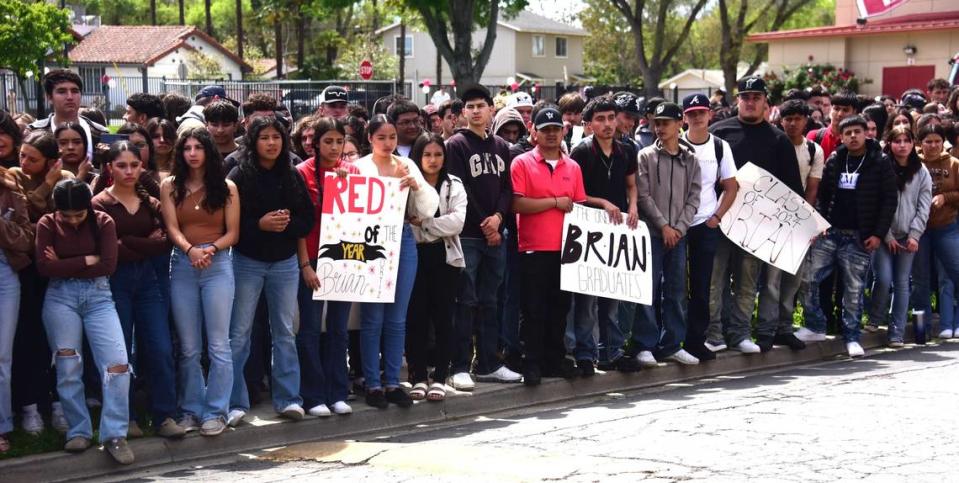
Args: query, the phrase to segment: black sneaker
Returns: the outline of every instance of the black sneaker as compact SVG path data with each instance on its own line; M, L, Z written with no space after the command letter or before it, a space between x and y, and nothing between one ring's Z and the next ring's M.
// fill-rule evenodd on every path
M385 400L402 408L410 408L413 404L413 400L405 391L400 388L396 388L385 392Z
M373 407L380 409L387 409L389 402L386 397L383 390L374 390L366 392L365 400L366 404Z
M538 365L528 364L524 364L523 375L523 379L524 385L532 387L533 386L537 386L541 384L541 372Z
M614 363L616 370L620 372L629 373L638 372L641 367L636 357L624 355Z
M592 360L579 360L575 363L579 372L582 377L590 377L595 375L595 367Z
M772 350L774 341L774 337L766 336L758 336L756 339L756 345L759 346L761 353L766 353Z
M558 377L566 379L572 379L577 377L580 373L576 366L576 362L565 358L555 366L550 368L542 373L546 377Z
M708 349L702 344L695 344L685 345L684 343L684 349L690 354L697 358L701 361L708 361L716 359L716 354Z
M782 334L776 335L773 339L773 343L779 345L783 345L788 346L792 350L800 350L805 349L806 345L803 341L799 339L792 333Z

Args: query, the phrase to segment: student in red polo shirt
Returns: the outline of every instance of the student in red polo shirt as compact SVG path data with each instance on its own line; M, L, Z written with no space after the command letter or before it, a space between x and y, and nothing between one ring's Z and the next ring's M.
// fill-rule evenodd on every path
M571 302L571 293L560 291L560 256L564 215L572 210L574 202L586 202L586 196L580 166L560 149L564 131L561 112L552 105L540 110L534 119L533 126L538 143L536 148L514 159L510 170L514 192L513 209L517 214L518 246L520 254L522 320L520 334L525 351L523 369L524 383L529 386L539 385L541 376L575 377L576 370L572 362L565 358L564 335L567 315Z

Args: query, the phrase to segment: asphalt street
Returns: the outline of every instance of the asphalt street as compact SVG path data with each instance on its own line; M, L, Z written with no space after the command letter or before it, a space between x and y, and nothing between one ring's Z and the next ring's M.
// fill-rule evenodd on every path
M718 377L626 394L611 394L558 407L540 407L437 427L427 426L350 441L308 443L181 466L117 476L114 481L176 481L283 482L328 481L375 482L450 481L574 481L593 482L674 481L842 481L855 480L901 482L959 481L959 341L940 345L871 353L864 359L834 361L777 372Z

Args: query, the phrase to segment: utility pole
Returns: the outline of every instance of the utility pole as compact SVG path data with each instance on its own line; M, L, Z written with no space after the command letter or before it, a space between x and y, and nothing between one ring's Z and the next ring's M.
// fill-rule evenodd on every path
M397 83L397 89L401 94L405 95L405 49L406 27L405 22L400 22L400 39L398 48L399 64L399 73Z

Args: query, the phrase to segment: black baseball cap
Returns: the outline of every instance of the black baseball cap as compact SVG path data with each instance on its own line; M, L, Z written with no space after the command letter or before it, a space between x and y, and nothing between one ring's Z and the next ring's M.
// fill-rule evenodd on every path
M659 97L652 97L646 101L643 109L642 110L645 115L654 114L657 108L661 103L666 102L665 98Z
M696 110L710 110L710 103L709 99L706 95L699 93L686 96L683 100L683 113Z
M338 102L348 102L348 94L345 88L340 86L332 85L323 89L321 96L321 104L326 104Z
M459 99L465 103L468 100L483 98L489 105L493 106L493 101L489 90L485 86L478 84L473 84L460 89L458 89Z
M202 88L195 97L194 102L196 102L204 98L213 98L225 100L237 107L241 104L240 103L228 97L224 87L219 85L210 85Z
M628 114L639 115L639 110L637 104L637 96L627 91L622 91L615 94L613 98L615 104L619 107L620 111Z
M671 102L660 102L657 106L654 112L654 119L660 119L681 121L683 118L683 109L678 105Z
M563 127L564 125L560 111L552 107L547 107L540 110L535 116L533 124L537 130L550 126L556 126Z
M927 102L924 96L915 93L911 93L903 96L901 104L905 107L909 109L922 110Z
M768 93L766 83L760 76L748 76L739 80L738 85L738 93L741 94L751 92L757 92L767 96Z

